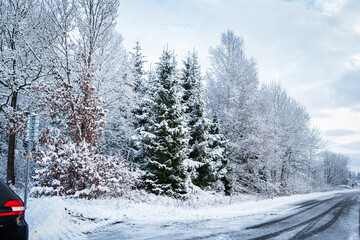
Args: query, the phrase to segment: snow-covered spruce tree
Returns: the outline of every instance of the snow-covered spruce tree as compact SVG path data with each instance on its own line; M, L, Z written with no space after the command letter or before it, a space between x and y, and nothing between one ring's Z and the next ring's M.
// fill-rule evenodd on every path
M213 186L215 190L223 190L226 195L231 195L232 191L232 186L233 182L231 178L231 169L227 155L226 150L226 141L225 136L221 133L218 121L216 115L215 115L212 120L209 130L208 146L209 152L210 157L213 164L217 170L216 175L217 180Z
M201 83L201 76L200 67L198 61L197 53L194 52L185 59L181 78L183 90L182 103L186 108L187 125L189 129L189 160L186 161L185 164L194 184L203 189L222 191L226 188L222 182L224 175L226 172L223 165L225 163L221 157L222 152L217 152L221 155L214 154L213 149L217 148L215 141L216 135L215 131L210 139L209 133L210 127L216 131L213 125L210 125L210 121L204 116L204 112L203 89ZM211 146L209 146L209 139L211 142Z
M135 118L134 125L136 130L136 134L132 138L132 149L133 151L132 160L135 164L140 166L142 169L146 163L145 159L146 151L146 141L144 141L144 134L148 131L149 127L152 123L153 114L152 109L154 102L153 102L155 91L156 93L156 88L149 86L155 86L157 80L156 72L151 69L148 73L147 79L148 85L141 100L139 98L139 104L135 110Z
M212 177L198 174L197 169L206 164L207 174L212 175L208 161L210 160L208 155L207 146L207 136L209 125L204 116L204 104L201 98L201 75L196 53L194 52L183 61L183 68L181 72L182 99L181 103L185 108L185 115L189 132L189 142L188 146L189 150L189 159L184 162L194 184L202 188L208 187L212 181Z
M145 77L145 72L143 68L144 63L146 62L143 55L141 51L141 47L139 41L137 41L132 54L132 57L133 65L132 69L134 77L134 90L137 94L138 99L137 100L137 105L133 111L134 115L135 115L134 126L136 129L139 128L145 124L146 120L146 119L142 118L143 113L143 109L146 108L145 98L149 91L148 92L147 80Z
M240 192L259 192L263 189L264 181L262 177L263 160L261 152L262 143L261 132L259 121L257 93L258 95L258 81L256 65L253 59L249 59L245 56L243 40L235 35L232 31L227 31L221 35L221 44L215 48L210 48L211 60L211 68L208 74L208 85L207 98L209 99L208 106L212 114L217 116L221 128L225 136L228 141L226 146L230 162L232 166L232 174L235 181L234 190Z
M147 88L145 76L144 65L145 62L144 57L141 50L140 42L136 40L136 44L134 48L133 47L134 52L132 54L134 78L134 88L135 92L139 93L140 94L140 98L145 95L146 90Z
M139 140L139 135L146 123L148 119L147 113L149 108L148 103L148 98L149 92L148 85L149 79L151 79L154 74L148 74L148 78L145 77L145 72L143 66L145 62L144 57L141 51L141 47L139 41L137 41L135 47L133 48L134 52L132 54L133 67L134 81L134 90L137 94L136 106L133 111L134 118L134 122L133 122L136 133L132 136L131 141L132 152L131 159L135 164L143 164L143 158L141 155L141 144Z
M157 67L156 73L156 77L153 82L151 92L153 92L151 96L150 114L148 122L141 133L143 152L142 150L145 163L145 174L143 177L143 183L148 191L157 194L162 194L178 198L182 198L187 193L185 184L187 176L183 164L187 157L188 132L186 126L186 122L183 109L180 102L178 77L177 74L175 58L168 50L164 50Z

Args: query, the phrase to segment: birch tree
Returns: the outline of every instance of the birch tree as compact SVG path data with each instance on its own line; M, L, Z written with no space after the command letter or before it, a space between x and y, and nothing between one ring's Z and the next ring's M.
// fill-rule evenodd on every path
M324 170L324 175L327 183L331 186L335 186L343 184L346 184L347 180L347 176L349 171L349 164L350 162L348 157L341 154L334 153L329 151L325 151L321 153L321 158L323 162Z
M228 142L226 146L233 169L232 173L236 182L234 189L241 192L254 191L259 191L261 179L259 175L262 167L262 161L259 157L259 151L261 143L260 132L257 115L257 107L258 81L256 65L253 59L249 59L245 56L243 39L238 37L231 31L227 31L221 35L221 45L210 49L211 59L211 67L207 77L208 79L208 87L207 96L209 100L208 106L213 115L217 116L221 128Z
M319 152L323 146L319 131L311 125L311 119L305 108L295 100L289 96L279 83L271 83L263 87L262 94L267 96L268 107L266 117L266 124L272 132L271 136L272 140L272 147L274 151L270 154L271 158L268 159L267 166L272 174L271 179L275 182L280 182L280 191L284 194L289 191L296 190L294 184L294 180L298 179L304 183L306 182L310 184L314 177L312 173L317 162Z

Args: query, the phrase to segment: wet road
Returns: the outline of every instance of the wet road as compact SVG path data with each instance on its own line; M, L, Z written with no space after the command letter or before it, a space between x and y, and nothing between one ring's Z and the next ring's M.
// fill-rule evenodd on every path
M249 236L244 235L244 238L261 240L270 239L354 239L359 239L359 207L360 201L359 196L359 192L354 193L339 194L331 198L319 201L315 200L304 202L298 205L298 211L290 215L281 217L262 223L246 227L245 230L253 230Z
M339 193L331 197L319 200L315 199L299 203L289 206L291 210L282 209L278 212L270 212L248 216L226 219L213 219L197 221L179 222L175 222L163 224L139 223L123 223L112 226L104 231L100 231L87 237L87 239L99 239L103 240L110 239L192 239L251 239L255 240L276 239L332 239L336 240L349 239L353 240L359 239L360 225L360 191L351 191L349 192Z

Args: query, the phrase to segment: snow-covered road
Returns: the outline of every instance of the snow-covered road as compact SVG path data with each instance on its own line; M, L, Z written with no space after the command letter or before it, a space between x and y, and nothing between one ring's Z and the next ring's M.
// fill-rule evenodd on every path
M117 239L210 239L337 239L359 239L360 191L346 191L325 196L316 196L313 198L291 203L287 202L274 208L252 214L230 217L220 217L199 220L189 219L190 220L158 221L153 222L144 220L136 220L121 221L107 227L87 236L86 239L98 240ZM232 207L236 208L236 204Z

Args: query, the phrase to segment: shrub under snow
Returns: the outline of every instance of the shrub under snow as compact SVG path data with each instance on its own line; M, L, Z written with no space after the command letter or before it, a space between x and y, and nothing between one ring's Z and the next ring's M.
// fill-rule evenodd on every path
M120 196L134 188L139 174L135 171L130 170L126 164L115 157L104 156L96 153L96 148L91 146L85 142L79 144L67 143L61 143L60 141L53 145L49 145L47 151L41 151L37 154L36 161L39 167L34 178L34 187L32 191L35 195L68 196L91 198L96 198L102 195L115 196Z

